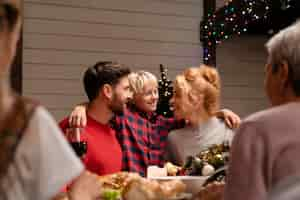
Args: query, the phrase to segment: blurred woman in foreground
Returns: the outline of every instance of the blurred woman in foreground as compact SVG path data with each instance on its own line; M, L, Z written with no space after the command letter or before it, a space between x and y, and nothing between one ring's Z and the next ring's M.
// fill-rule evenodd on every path
M63 186L71 182L74 178L78 177L74 182L70 188L69 195L70 200L84 199L89 200L96 199L100 190L98 183L97 177L87 172L83 172L83 167L80 161L76 156L64 138L52 117L44 108L13 93L9 81L9 76L10 66L14 58L21 27L21 2L18 0L0 0L0 112L0 199L13 200L48 200L55 197Z

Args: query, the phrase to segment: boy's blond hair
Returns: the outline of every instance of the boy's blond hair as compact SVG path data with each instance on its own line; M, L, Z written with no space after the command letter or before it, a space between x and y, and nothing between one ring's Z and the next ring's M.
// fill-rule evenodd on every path
M157 79L155 75L149 72L140 70L142 71L133 72L128 76L131 89L132 89L133 95L144 92L143 91L143 89L146 83L151 82L155 84L159 84L158 83Z

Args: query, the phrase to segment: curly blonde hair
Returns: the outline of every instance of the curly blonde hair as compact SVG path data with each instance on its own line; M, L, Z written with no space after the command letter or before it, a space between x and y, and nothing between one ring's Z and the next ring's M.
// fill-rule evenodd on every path
M204 95L204 108L208 114L213 115L219 109L220 99L220 90L221 86L219 74L215 68L204 65L199 66L201 67L191 67L185 70L182 74L177 76L174 84L174 88L176 92L183 93L187 94L191 92L196 92L196 94L200 94Z
M128 76L129 80L129 83L132 91L134 95L143 92L143 89L146 83L147 82L149 81L154 83L157 84L159 84L158 83L157 79L155 75L149 72L140 70L142 71L133 72Z

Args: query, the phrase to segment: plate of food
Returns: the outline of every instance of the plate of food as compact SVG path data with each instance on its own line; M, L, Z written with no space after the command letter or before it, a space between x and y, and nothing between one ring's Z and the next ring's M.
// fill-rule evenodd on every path
M172 200L187 199L187 194L185 194L186 189L186 185L182 181L178 180L173 180L165 181L161 182L157 180L147 179L140 176L138 174L125 172L121 172L115 174L99 177L99 179L102 183L102 193L101 200L153 200L157 199L166 200Z
M209 176L201 176L183 175L179 175L181 174L177 171L182 169L181 168L177 166L170 163L166 163L166 165L162 168L155 166L149 166L147 170L147 178L151 180L155 180L159 182L174 181L179 181L183 182L186 186L186 191L184 192L188 193L195 194L200 191L203 184L205 183Z

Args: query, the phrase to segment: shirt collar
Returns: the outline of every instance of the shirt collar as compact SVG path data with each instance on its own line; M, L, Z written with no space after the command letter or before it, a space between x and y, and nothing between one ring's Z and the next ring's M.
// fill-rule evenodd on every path
M130 103L132 104L128 104L128 108L132 111L130 112L134 112L136 113L142 117L152 122L155 122L157 118L157 116L158 116L156 112L151 112L151 113L143 111L136 107L135 104L134 104Z

